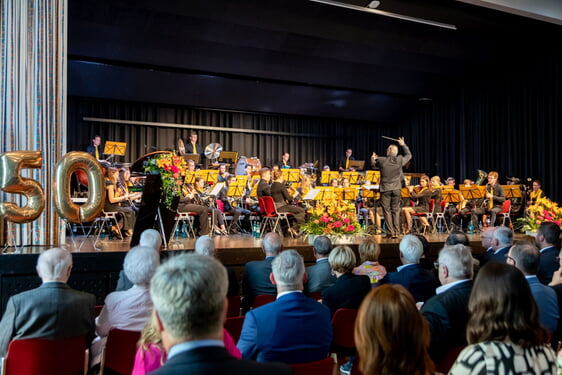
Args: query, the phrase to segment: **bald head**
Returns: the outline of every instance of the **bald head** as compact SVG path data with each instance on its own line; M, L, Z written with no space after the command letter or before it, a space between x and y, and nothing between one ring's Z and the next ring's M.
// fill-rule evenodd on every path
M43 282L54 281L62 282L66 283L68 280L72 266L72 256L67 250L60 248L54 248L45 251L38 256L36 271Z
M388 146L387 151L387 156L397 156L398 154L398 147L396 145L392 144L393 145Z
M262 247L267 257L268 256L277 256L282 248L282 239L278 233L274 232L268 232L264 237L262 241Z

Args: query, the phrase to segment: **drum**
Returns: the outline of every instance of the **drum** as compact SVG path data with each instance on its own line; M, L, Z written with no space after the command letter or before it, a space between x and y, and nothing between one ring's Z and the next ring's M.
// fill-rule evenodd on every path
M260 160L256 157L253 157L249 158L245 156L241 156L238 160L235 166L234 170L236 175L245 175L245 169L247 165L251 165L252 167L252 174L259 172L261 168L261 164Z

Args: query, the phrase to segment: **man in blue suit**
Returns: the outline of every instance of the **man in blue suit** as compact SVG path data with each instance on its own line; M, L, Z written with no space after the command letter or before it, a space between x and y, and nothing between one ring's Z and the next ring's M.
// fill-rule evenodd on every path
M290 364L310 362L323 359L328 356L333 335L330 314L328 308L303 294L303 285L306 280L306 276L303 259L295 250L286 250L274 259L272 266L271 282L275 284L278 292L276 301L249 311L246 315L238 345L244 359L252 359L262 362L280 361Z
M403 265L397 268L397 272L390 272L378 283L383 284L388 283L395 284L399 284L405 287L413 296L416 302L424 302L429 298L435 294L435 279L432 273L419 265L420 258L423 253L423 247L421 242L415 235L405 235L399 245L400 254L400 259Z
M514 246L509 250L507 258L507 263L521 270L529 283L531 291L539 310L539 319L542 325L546 327L551 333L555 332L558 324L559 316L558 302L556 292L551 287L541 284L536 275L539 267L540 259L540 254L536 246L528 244L520 244Z

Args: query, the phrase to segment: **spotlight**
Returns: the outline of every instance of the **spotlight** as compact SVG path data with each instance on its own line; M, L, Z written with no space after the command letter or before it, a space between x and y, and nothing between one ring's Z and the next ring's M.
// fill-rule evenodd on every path
M374 0L370 2L367 6L367 7L371 9L375 9L379 7L380 5L380 1L376 0Z

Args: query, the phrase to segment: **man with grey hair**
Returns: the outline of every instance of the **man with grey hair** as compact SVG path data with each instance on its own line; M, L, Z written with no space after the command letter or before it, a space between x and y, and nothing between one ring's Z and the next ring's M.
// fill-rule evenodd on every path
M151 282L150 293L153 301L163 345L168 354L166 363L159 369L151 373L156 375L189 374L231 374L250 375L267 374L271 375L284 374L291 374L290 368L282 364L262 364L252 361L238 360L228 354L223 342L223 325L227 309L226 295L227 291L227 276L225 268L213 257L196 254L183 254L172 257L159 267Z
M408 163L412 156L408 147L405 143L403 137L398 137L398 144L404 149L404 156L398 154L398 147L393 144L387 148L386 157L379 157L374 151L371 157L371 165L375 168L380 169L381 176L380 181L380 190L381 196L380 200L387 229L387 237L398 238L398 234L400 230L400 216L401 210L400 205L402 182L403 184L403 174L402 167Z
M198 238L195 243L195 253L208 256L217 257L216 249L215 248L214 239L207 235L203 235ZM235 274L233 270L227 267L228 279L228 290L227 297L237 296L240 294L238 282Z
M145 229L141 234L139 241L139 246L146 247L154 249L155 252L159 253L161 249L162 241L161 235L157 230L153 229ZM120 270L116 291L124 291L129 289L134 285L127 277L124 270Z
M506 256L509 250L513 243L513 232L510 228L503 226L499 226L494 230L492 239L491 243L493 252L489 252L487 257L482 261L486 262L493 261L502 263L506 263Z
M262 249L265 254L265 259L258 261L251 261L246 264L242 282L242 298L241 305L243 314L252 307L255 296L260 295L276 295L277 291L275 287L271 282L269 276L272 269L271 265L274 258L279 254L282 249L282 239L278 233L274 232L269 232L264 237L262 241Z
M276 285L278 294L276 301L249 311L246 315L238 345L243 358L256 360L261 362L278 361L290 364L311 362L323 359L328 356L333 335L329 308L303 295L303 286L306 281L306 275L302 256L294 250L286 250L274 259L272 265L271 282Z
M413 296L416 301L425 301L435 294L435 279L432 273L420 266L419 262L423 252L423 246L420 240L414 235L405 235L399 245L399 251L400 259L403 265L398 267L396 272L389 272L379 283L383 284L386 283L399 284L405 287Z
M133 331L142 331L150 317L153 305L149 293L150 280L159 264L159 253L148 247L137 246L131 249L126 255L123 266L125 274L129 280L133 283L133 287L125 291L118 291L108 294L105 299L105 303L99 315L96 319L96 334L98 335L91 345L91 351L93 359L92 365L99 363L101 354L111 328L115 328Z
M525 276L529 284L531 291L539 310L539 322L548 329L550 333L554 333L557 329L559 318L558 301L556 293L552 288L541 283L536 275L539 268L540 258L540 254L538 248L534 245L522 243L524 244L518 244L510 248L506 257L506 263L518 268Z
M336 278L333 274L328 260L329 255L332 249L332 244L330 239L326 236L318 236L313 243L313 254L316 259L316 264L306 268L306 272L308 275L308 281L305 285L305 291L308 293L320 293L325 289L334 285Z
M70 276L72 267L72 256L66 249L54 248L40 254L37 261L36 270L43 283L40 287L14 295L9 300L0 324L0 356L5 358L10 340L34 338L60 339L78 336L84 336L88 346L94 336L94 316L95 296L90 294L74 290L66 284Z
M429 352L434 362L438 363L445 358L449 349L467 345L466 336L466 326L469 319L468 302L473 285L473 260L470 247L460 244L445 246L440 252L436 263L439 279L442 285L436 289L436 295L430 298L422 305L421 312L429 324L431 340Z

